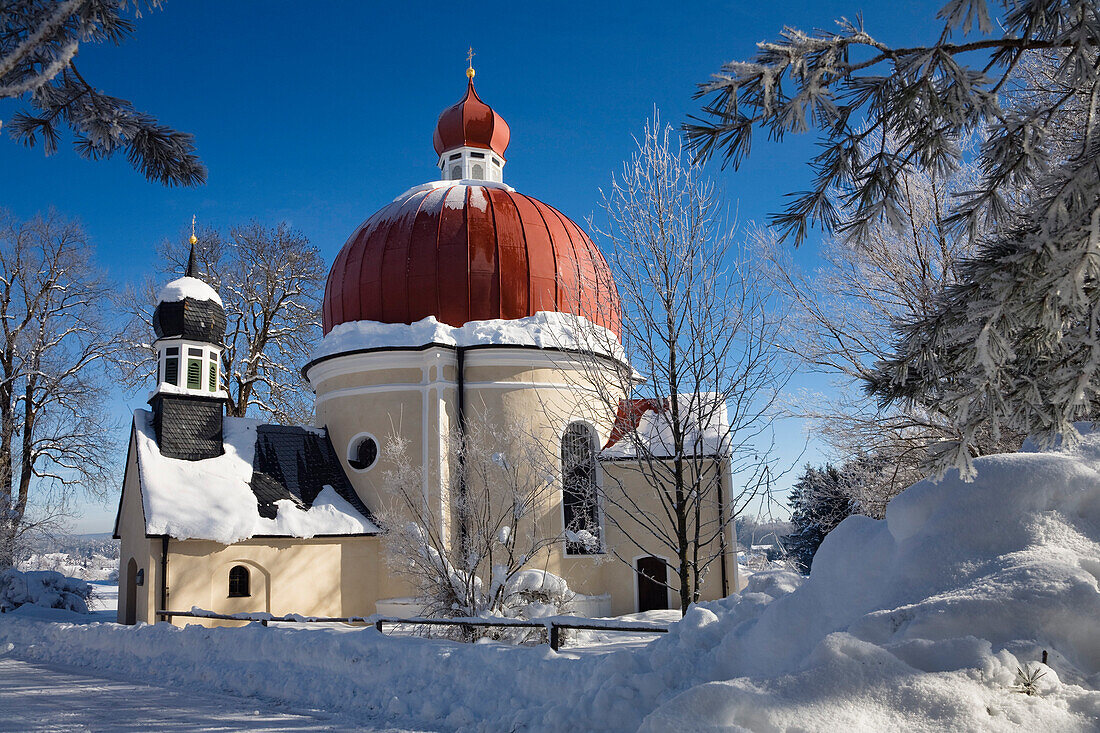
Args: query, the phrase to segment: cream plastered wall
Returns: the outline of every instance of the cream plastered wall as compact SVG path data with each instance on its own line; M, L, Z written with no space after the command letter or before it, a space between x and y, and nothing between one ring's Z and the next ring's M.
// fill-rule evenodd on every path
M601 462L605 517L604 528L606 546L620 558L604 565L606 571L600 582L612 595L612 613L628 613L636 610L637 576L634 567L639 558L653 555L666 560L670 588L668 598L670 608L679 608L678 583L678 560L672 552L660 549L660 542L625 510L622 505L638 505L636 512L652 517L664 517L666 511L654 486L639 469L640 464L634 461L618 460ZM715 557L700 582L700 600L714 600L741 589L742 583L737 573L735 525L728 513L731 481L728 461L713 459L697 459L689 462L687 473L690 481L697 472L702 474L701 484L721 480L721 495L726 506L721 515L725 532L702 548L701 557ZM718 491L714 491L703 504L701 523L713 534L719 527ZM722 555L725 559L726 585L724 590L722 579Z
M159 540L155 541L146 537L144 512L138 482L135 438L131 435L115 536L120 538L120 557L118 623L126 623L128 607L134 605L134 621L152 623L157 599L154 589L159 589ZM129 570L131 559L134 563L134 570L143 571L144 582L142 586L131 587L129 580Z
M378 537L276 538L255 538L227 546L204 540L173 540L169 541L168 602L171 610L188 610L194 606L219 613L264 612L280 615L295 613L304 615L333 617L366 616L374 613L381 586L378 564L381 556ZM229 571L236 566L244 566L249 572L249 597L229 597ZM177 625L196 623L219 626L222 622L180 617L172 620Z
M168 610L185 611L195 607L219 613L268 612L278 615L290 613L343 617L373 614L377 600L401 594L405 587L381 571L380 539L371 536L323 538L255 538L228 546L205 540L168 540ZM132 438L116 530L120 541L120 585L118 623L126 623L128 604L134 603L134 621L154 624L160 600L163 538L147 537ZM228 595L228 573L237 564L249 569L250 596L232 599ZM138 570L144 570L144 584L129 594L128 567L132 558ZM176 617L173 624L199 623L216 626L222 622Z
M447 435L456 415L455 350L434 347L419 352L378 352L338 357L314 366L308 375L317 392L317 424L326 426L352 480L367 505L377 511L389 502L383 477L390 467L384 458L371 470L360 473L346 464L347 445L358 433L369 432L382 442L396 433L408 442L410 460L424 460L423 489L433 508L449 517L446 475L449 458ZM474 414L501 425L520 425L533 434L554 454L558 454L562 432L570 422L580 420L592 426L602 447L610 431L618 395L608 402L586 389L591 360L581 362L562 352L497 347L468 349L465 353L464 390L467 420ZM610 555L567 556L562 544L533 559L530 565L563 576L575 591L590 595L611 594L613 614L630 613L637 609L635 568ZM637 475L611 463L605 466L613 477L605 488L630 491L648 514L664 516L655 492ZM631 562L647 554L619 528L632 523L604 518L604 537L608 547ZM560 471L553 491L549 492L536 520L543 531L559 536L563 530ZM702 598L709 600L723 596L719 561L715 562L702 583ZM735 542L730 521L726 552L727 588L737 589ZM412 363L419 369L420 381L410 380ZM678 597L670 591L669 607L678 605ZM722 479L729 497L728 466ZM616 512L615 507L605 503L604 512ZM400 375L401 382L386 382Z

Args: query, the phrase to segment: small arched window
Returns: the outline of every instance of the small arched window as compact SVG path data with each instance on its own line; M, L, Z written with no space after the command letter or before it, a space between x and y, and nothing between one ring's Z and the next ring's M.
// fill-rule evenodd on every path
M484 166L481 164L475 164L472 168L472 178L476 180L485 180L484 171Z
M461 180L461 168L458 166L453 166L451 169L451 180Z
M562 436L561 451L564 523L566 535L566 550L568 554L599 554L602 550L594 432L587 424L577 422L569 425Z
M238 565L230 569L229 577L228 597L250 597L250 574L246 567Z

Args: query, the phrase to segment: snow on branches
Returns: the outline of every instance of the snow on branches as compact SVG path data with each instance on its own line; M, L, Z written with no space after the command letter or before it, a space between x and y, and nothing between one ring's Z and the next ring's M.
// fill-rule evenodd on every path
M814 224L860 241L878 223L904 228L902 180L913 169L948 174L964 161L961 140L977 135L979 180L956 198L945 220L949 227L974 241L973 257L959 265L959 280L938 294L929 312L898 323L896 353L883 360L868 378L868 389L885 403L913 404L947 415L962 437L933 446L933 465L939 474L953 466L970 476L973 443L981 431L1006 429L1034 434L1040 445L1049 445L1060 435L1075 439L1072 421L1091 416L1100 384L1099 293L1100 249L1098 110L1100 106L1100 9L1090 0L1056 0L1028 3L952 0L939 11L945 30L932 45L896 49L874 39L857 24L842 21L839 32L807 34L787 29L779 42L762 44L752 64L729 64L699 91L712 99L687 135L702 158L720 152L736 166L748 153L754 126L766 127L774 138L815 127L824 133L823 151L814 158L812 189L792 195L790 205L771 220L780 233L801 242ZM955 42L951 34L976 32L975 38Z
M55 153L61 138L59 126L62 122L74 133L74 148L83 158L104 159L123 149L131 165L148 179L167 185L195 186L205 182L206 170L195 154L192 136L167 127L148 114L137 111L129 101L105 94L86 81L73 62L81 43L111 43L119 46L133 31L134 23L123 15L132 7L138 17L142 8L159 8L160 0L68 0L56 3L50 0L25 0L0 4L0 99L29 96L31 110L16 112L9 125L12 137L31 147L41 141L47 154Z

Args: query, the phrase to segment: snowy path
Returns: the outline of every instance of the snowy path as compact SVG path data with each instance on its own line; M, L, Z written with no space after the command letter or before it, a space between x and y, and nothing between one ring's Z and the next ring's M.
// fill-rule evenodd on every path
M51 731L311 731L386 731L390 733L409 733L403 729L364 727L349 719L317 712L289 713L277 710L270 703L219 694L176 691L145 685L90 676L76 668L34 664L3 656L0 660L0 732Z

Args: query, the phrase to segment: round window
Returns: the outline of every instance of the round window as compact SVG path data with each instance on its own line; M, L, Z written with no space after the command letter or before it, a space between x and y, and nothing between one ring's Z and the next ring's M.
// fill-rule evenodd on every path
M372 436L366 435L362 435L355 438L349 447L348 462L353 469L360 470L365 470L371 468L376 462L378 458L379 450L377 442Z

